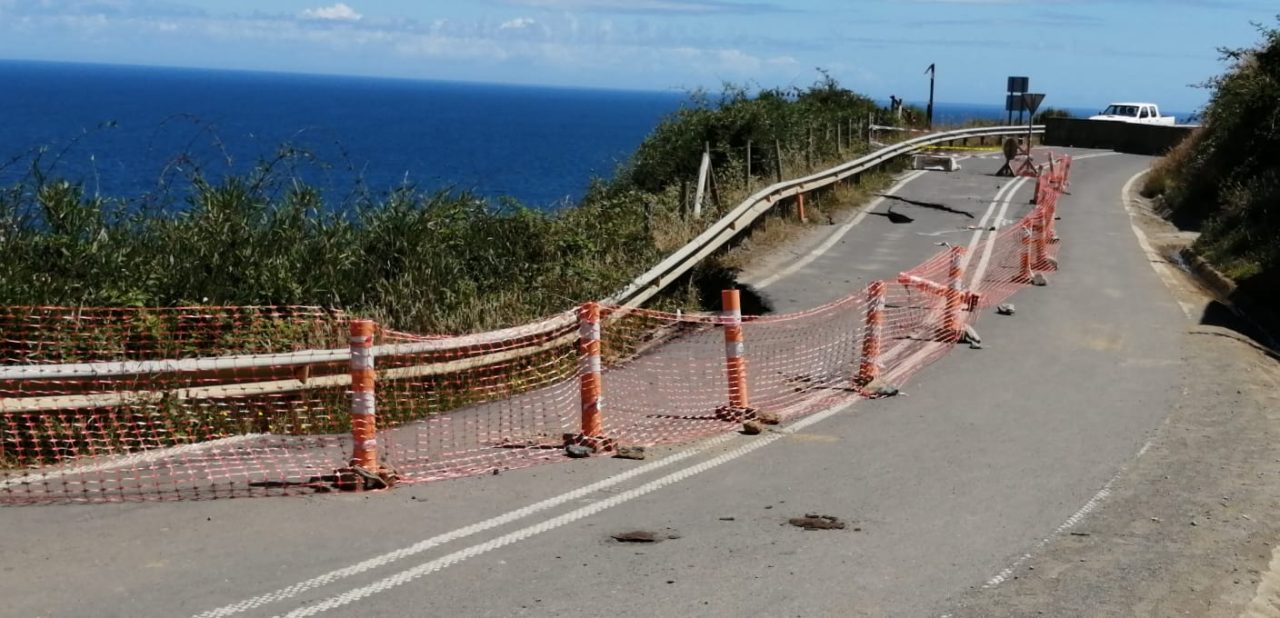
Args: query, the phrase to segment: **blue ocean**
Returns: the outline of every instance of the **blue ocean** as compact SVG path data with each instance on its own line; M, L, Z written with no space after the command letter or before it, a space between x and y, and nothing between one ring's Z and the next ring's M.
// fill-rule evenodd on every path
M0 61L0 186L8 186L30 174L34 157L46 175L81 182L91 194L131 198L158 193L196 171L213 181L227 174L248 172L261 162L272 161L286 144L296 153L276 165L336 196L348 195L359 186L375 194L400 187L466 190L491 198L510 196L535 207L552 208L572 203L582 196L593 177L609 177L661 120L687 100L684 93L592 90L329 76L7 61ZM935 106L937 123L958 123L973 118L1004 118L1000 106L942 104Z
M685 99L681 93L559 89L348 77L0 61L0 119L0 185L8 185L28 172L33 154L42 147L41 162L55 176L72 179L105 196L133 197L155 191L161 182L197 168L208 178L249 171L258 162L272 160L285 143L302 153L288 160L292 173L329 191L349 192L358 181L374 193L408 185L425 190L448 188L473 191L489 197L509 196L545 208L581 197L593 176L608 177L656 125Z

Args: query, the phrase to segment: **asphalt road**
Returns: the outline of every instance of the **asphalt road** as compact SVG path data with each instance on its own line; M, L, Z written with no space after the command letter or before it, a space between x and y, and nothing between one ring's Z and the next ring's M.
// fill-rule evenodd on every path
M362 615L555 616L603 615L944 616L963 593L988 585L1077 513L1141 450L1177 398L1178 331L1187 320L1147 263L1120 202L1121 186L1150 163L1143 157L1112 155L1078 160L1071 193L1060 202L1061 267L1047 287L1020 291L1014 317L983 316L978 325L986 346L981 351L960 347L916 376L903 397L857 403L758 437L733 435L652 452L649 462L595 459L422 485L386 493L184 503L12 508L1 511L4 616ZM1004 203L992 200L1008 181L990 176L998 161L971 158L959 174L926 173L899 188L854 226L822 228L746 277L781 311L817 305L917 264L946 242L970 244L984 215L993 221ZM807 513L835 515L849 522L845 530L804 531L786 522ZM1023 184L1008 203L1004 219L1015 220L1026 211L1031 187ZM654 531L661 543L616 543L610 535L631 530Z

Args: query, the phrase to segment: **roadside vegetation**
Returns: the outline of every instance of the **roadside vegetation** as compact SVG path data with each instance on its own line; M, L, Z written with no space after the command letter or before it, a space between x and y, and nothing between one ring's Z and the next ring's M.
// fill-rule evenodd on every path
M809 88L753 92L729 85L717 96L695 92L683 107L661 122L612 180L595 180L579 205L550 212L507 199L491 201L463 192L425 192L409 185L378 194L361 192L338 203L284 171L306 155L284 145L277 157L245 175L215 180L191 171L170 203L158 204L89 194L82 183L63 179L37 157L24 181L0 190L0 305L130 306L225 305L315 305L372 317L395 329L422 333L461 333L521 323L608 295L696 234L756 188L855 156L866 148L860 127L871 114L885 124L890 118L869 99L843 88L827 75ZM709 148L712 162L711 188L700 219L690 213L703 148ZM670 306L685 306L697 299L693 280L660 301Z
M1221 50L1224 59L1232 62L1228 71L1205 84L1213 91L1210 101L1202 114L1203 126L1155 165L1145 181L1144 194L1158 197L1177 223L1202 230L1194 248L1257 299L1276 305L1275 290L1280 289L1280 176L1280 29L1259 26L1262 41L1253 48Z

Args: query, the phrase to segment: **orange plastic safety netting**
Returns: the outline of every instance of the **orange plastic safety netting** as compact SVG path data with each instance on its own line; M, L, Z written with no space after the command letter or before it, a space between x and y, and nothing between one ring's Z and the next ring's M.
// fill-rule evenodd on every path
M563 457L564 435L578 429L578 323L572 311L538 323L512 329L462 337L422 338L402 334L385 338L385 344L375 348L377 441L383 465L392 467L401 482L425 481L512 468Z
M326 359L323 350L345 342L345 315L315 308L205 307L152 309L83 309L36 307L0 308L0 502L91 501L211 497L281 493L305 484L343 460L349 438L345 388L329 374L345 372L345 362Z
M786 315L742 316L733 306L719 314L684 314L593 304L521 327L467 336L429 337L365 327L339 313L306 307L129 309L1 308L0 318L0 503L91 502L151 499L186 499L324 491L457 477L565 459L567 444L606 451L618 446L668 444L739 429L741 421L764 412L781 420L822 410L851 398L878 394L877 385L899 385L954 346L981 310L997 305L1056 266L1056 202L1069 181L1070 158L1053 158L1037 179L1036 206L1024 219L989 234L969 249L949 248L893 280L879 281L822 307Z

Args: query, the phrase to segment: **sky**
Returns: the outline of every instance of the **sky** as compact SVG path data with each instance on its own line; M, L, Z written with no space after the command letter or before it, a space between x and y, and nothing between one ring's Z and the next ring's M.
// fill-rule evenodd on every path
M1112 100L1153 100L1167 110L1193 111L1205 102L1209 93L1193 86L1223 71L1217 48L1249 46L1260 38L1252 22L1275 26L1280 7L1270 0L669 0L45 0L0 0L0 59L60 61L274 71L642 90L718 89L724 81L763 87L805 86L817 80L820 67L849 88L882 100L893 94L914 102L928 99L927 65L936 64L938 101L1002 104L1007 75L1029 75L1033 91L1046 93L1045 106L1100 108Z

